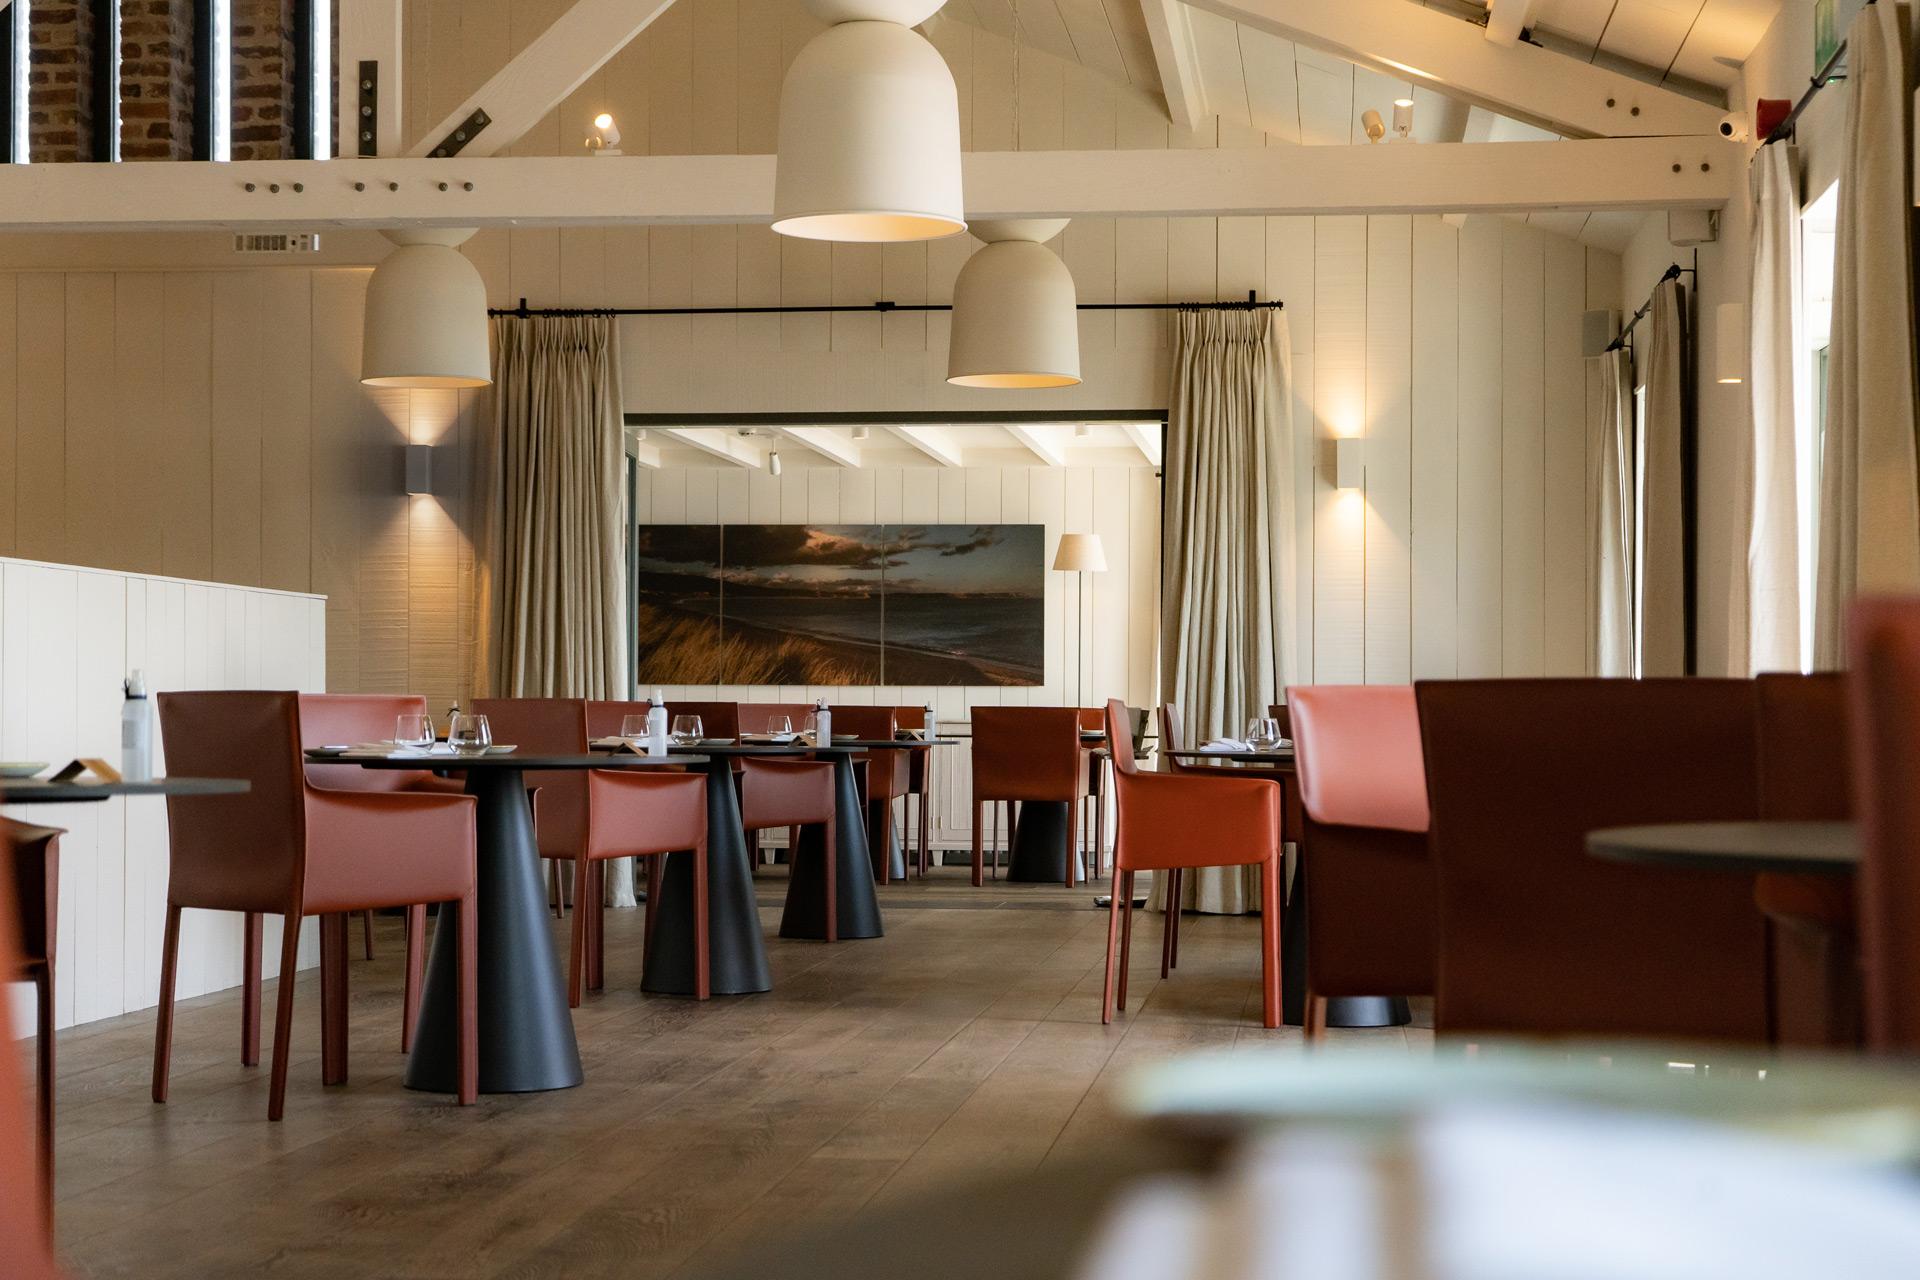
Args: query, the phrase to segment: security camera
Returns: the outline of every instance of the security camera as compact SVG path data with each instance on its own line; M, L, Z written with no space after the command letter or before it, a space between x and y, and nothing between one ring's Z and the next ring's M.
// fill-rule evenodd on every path
M1738 142L1745 142L1750 136L1749 118L1745 112L1733 112L1722 117L1718 123L1717 130L1721 137Z

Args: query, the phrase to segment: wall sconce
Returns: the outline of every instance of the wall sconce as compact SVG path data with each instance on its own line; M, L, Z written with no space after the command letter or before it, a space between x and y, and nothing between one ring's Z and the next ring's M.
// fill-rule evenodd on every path
M1335 467L1334 488L1341 490L1357 490L1364 486L1364 439L1359 437L1342 437L1335 440Z
M1744 303L1732 302L1719 304L1716 315L1716 379L1721 384L1738 384L1743 382L1746 362L1746 307Z
M428 445L409 444L404 447L405 494L411 495L427 495L432 493L431 472L432 447Z

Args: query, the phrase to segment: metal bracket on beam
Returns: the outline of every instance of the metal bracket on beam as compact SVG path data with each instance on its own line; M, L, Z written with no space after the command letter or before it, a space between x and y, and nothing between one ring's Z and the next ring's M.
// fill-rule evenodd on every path
M378 60L364 60L359 63L359 85L357 127L357 154L362 157L375 157L378 153L377 129L378 91Z
M444 158L456 155L483 130L492 122L484 109L476 108L472 114L458 126L429 153L432 158Z

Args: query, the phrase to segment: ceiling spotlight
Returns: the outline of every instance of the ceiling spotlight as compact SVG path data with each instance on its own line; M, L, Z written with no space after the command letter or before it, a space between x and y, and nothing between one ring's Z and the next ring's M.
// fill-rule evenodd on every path
M1362 113L1361 119L1364 131L1370 143L1377 143L1385 136L1386 126L1379 112L1373 109L1369 109Z
M1393 130L1396 136L1395 141L1400 142L1411 141L1414 101L1409 98L1395 99L1393 115Z
M611 114L604 112L597 115L593 121L593 126L585 138L585 145L589 153L596 155L618 155L622 153L617 149L622 138Z
M856 441L866 441L869 437L869 427L862 425L856 425L851 428L851 438Z
M778 451L770 451L768 462L770 473L777 478L782 472L782 465Z
M913 28L940 8L939 0L801 0L814 18L830 24L801 49L787 72L781 91L772 230L786 236L851 242L889 242L933 239L965 231L957 92L952 73L940 52Z

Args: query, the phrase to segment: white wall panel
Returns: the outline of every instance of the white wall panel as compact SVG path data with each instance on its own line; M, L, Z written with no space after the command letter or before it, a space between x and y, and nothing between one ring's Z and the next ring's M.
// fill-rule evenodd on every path
M325 689L325 599L315 596L0 558L0 757L62 764L82 754L118 762L123 679L134 666L145 669L153 692L189 688ZM147 1007L156 1003L167 880L166 810L162 799L138 798L80 804L13 806L8 816L63 829L56 971L56 1022L63 1027ZM240 916L189 910L183 920L178 996L185 998L236 985L242 973ZM302 958L311 964L317 932L309 925ZM264 971L277 972L278 958L270 946Z

